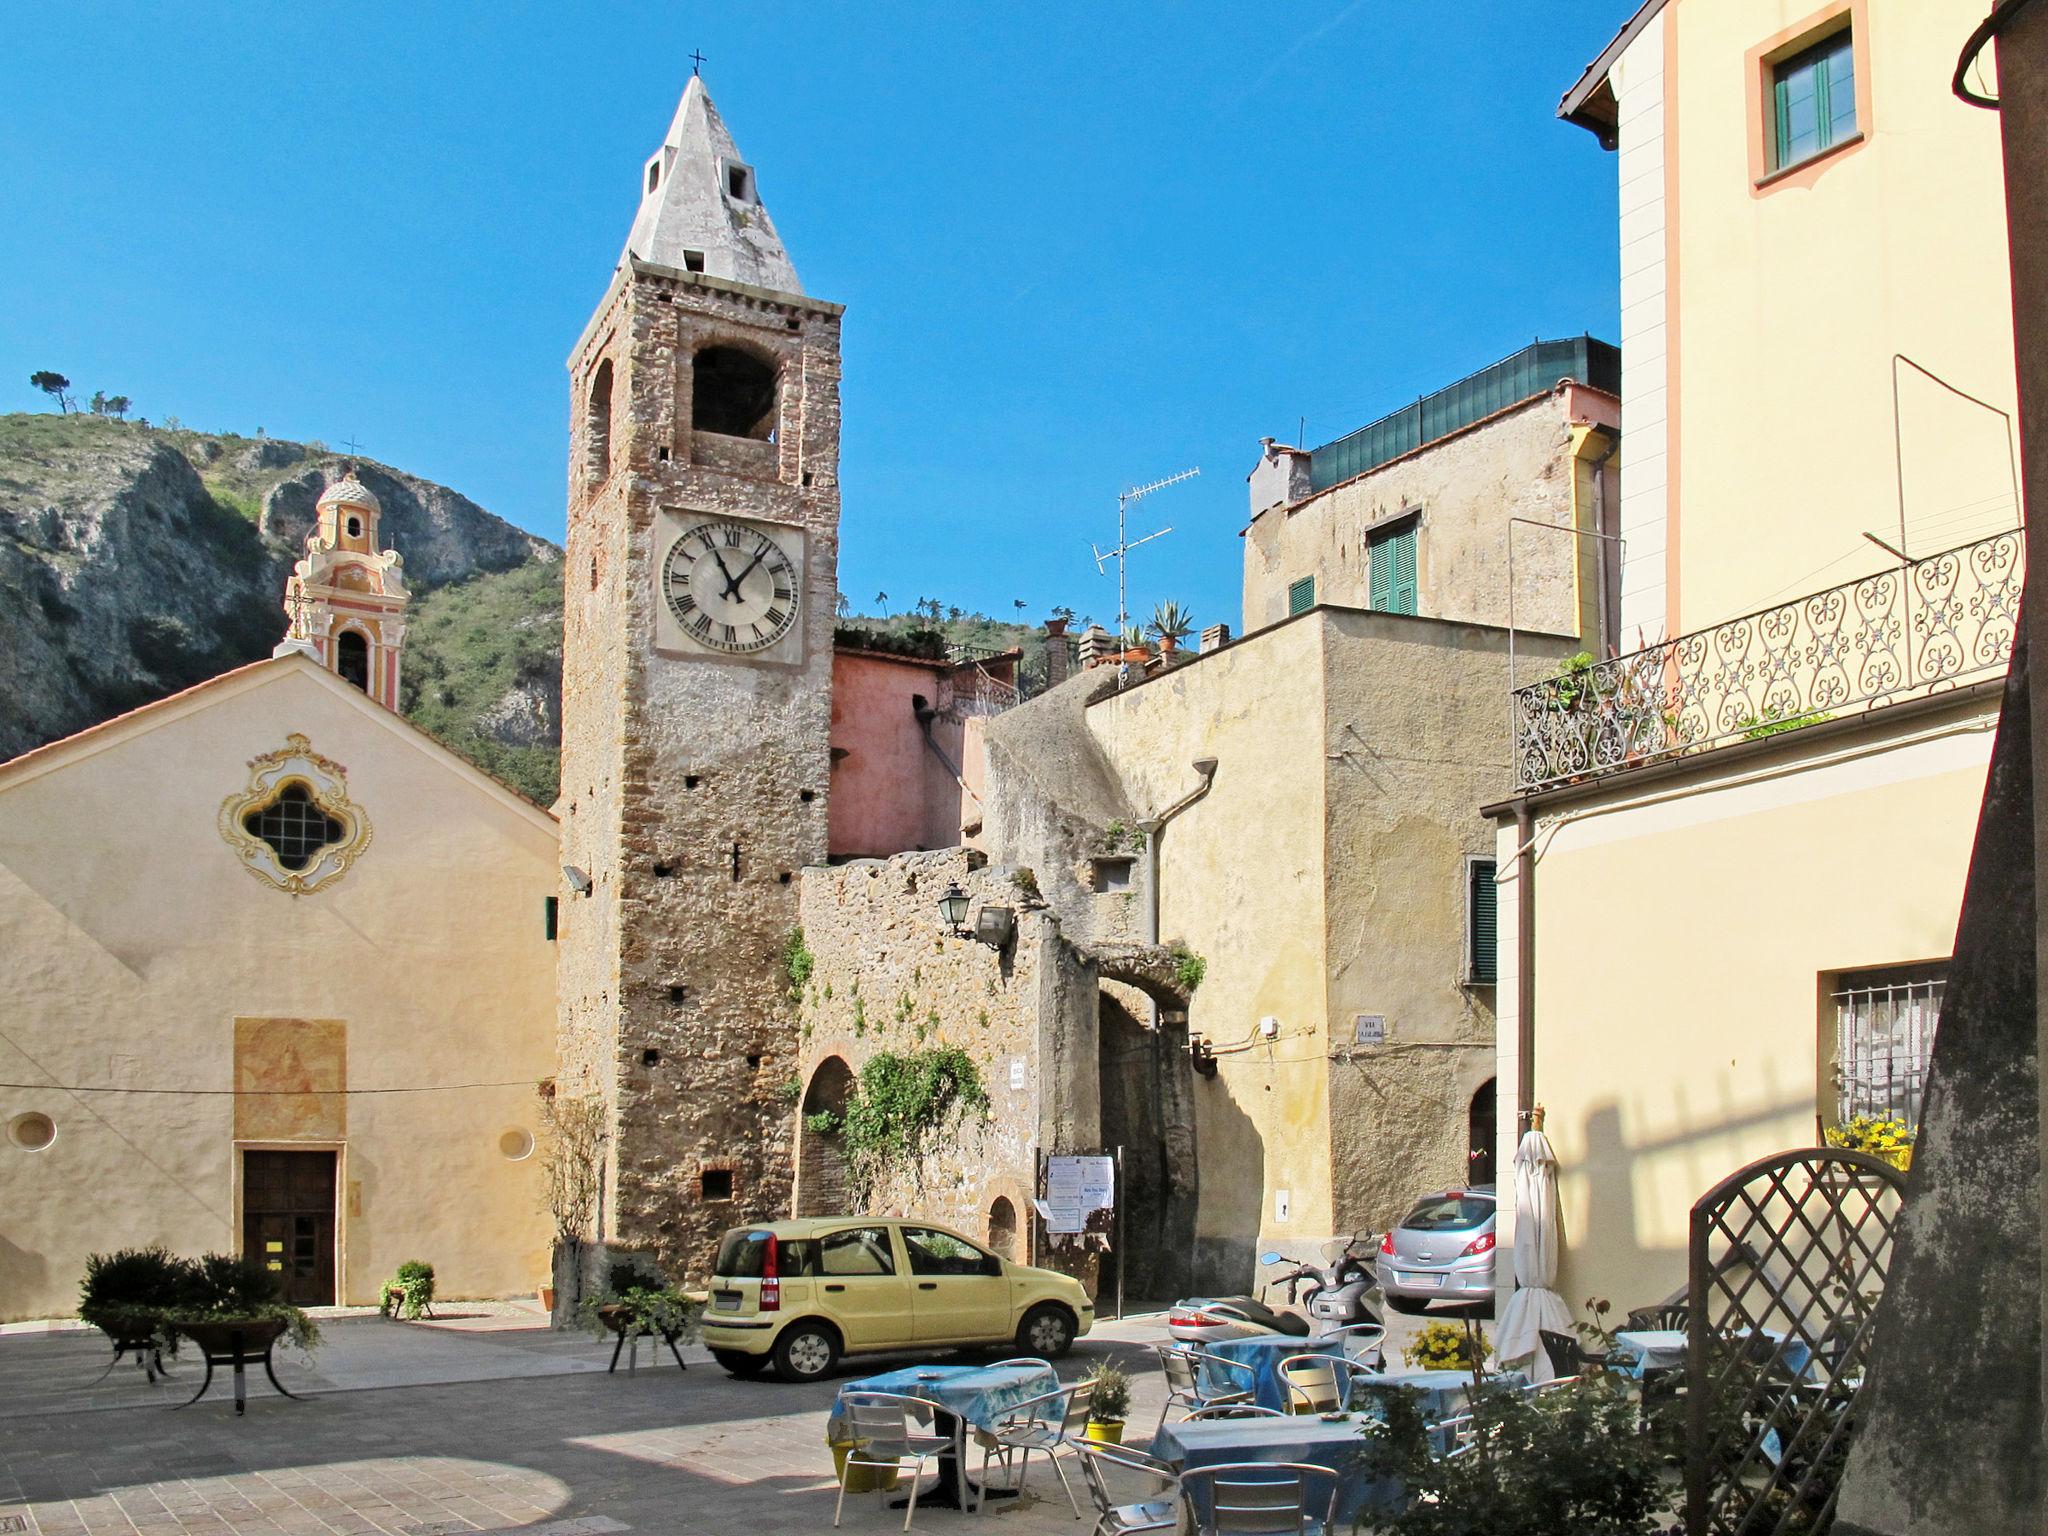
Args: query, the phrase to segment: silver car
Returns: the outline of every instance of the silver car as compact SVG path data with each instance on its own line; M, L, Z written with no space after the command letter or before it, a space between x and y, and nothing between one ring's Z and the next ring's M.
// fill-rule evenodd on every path
M1382 1239L1377 1271L1389 1306L1404 1313L1420 1313L1433 1301L1491 1304L1495 1294L1496 1195L1494 1185L1441 1191L1422 1198Z

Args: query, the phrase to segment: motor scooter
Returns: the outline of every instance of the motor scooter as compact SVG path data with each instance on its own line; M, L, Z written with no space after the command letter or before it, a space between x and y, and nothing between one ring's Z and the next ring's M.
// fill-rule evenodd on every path
M1325 1245L1323 1265L1311 1265L1271 1251L1260 1255L1260 1264L1270 1267L1293 1262L1296 1268L1267 1280L1258 1299L1246 1296L1186 1299L1176 1303L1168 1315L1168 1332L1176 1341L1200 1347L1220 1340L1265 1335L1346 1340L1347 1352L1362 1360L1376 1356L1385 1325L1368 1301L1379 1286L1370 1256L1375 1247L1372 1234L1357 1234L1347 1241ZM1281 1283L1287 1286L1288 1305L1306 1307L1307 1315L1271 1308L1263 1299L1267 1291Z

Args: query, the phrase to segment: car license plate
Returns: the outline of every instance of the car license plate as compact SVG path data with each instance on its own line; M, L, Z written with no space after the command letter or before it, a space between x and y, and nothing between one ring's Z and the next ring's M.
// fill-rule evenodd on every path
M1403 1273L1398 1277L1401 1284L1422 1287L1441 1287L1445 1277L1440 1274Z
M720 1311L736 1311L740 1309L743 1298L740 1293L733 1291L722 1291L714 1293L714 1309Z

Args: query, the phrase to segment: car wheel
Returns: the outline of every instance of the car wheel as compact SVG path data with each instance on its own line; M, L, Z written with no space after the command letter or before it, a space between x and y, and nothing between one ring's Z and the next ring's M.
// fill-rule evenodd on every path
M1024 1317L1018 1329L1017 1344L1026 1353L1044 1359L1054 1359L1065 1355L1071 1347L1075 1334L1075 1323L1071 1314L1063 1307L1048 1303L1033 1307Z
M712 1354L715 1362L733 1376L740 1379L751 1379L760 1375L770 1362L769 1356L743 1353L738 1351L713 1349Z
M794 1383L816 1381L829 1374L838 1361L839 1343L833 1331L821 1323L799 1323L784 1331L775 1345L773 1356L776 1372L782 1380Z
M1386 1299L1389 1307L1398 1312L1409 1315L1421 1314L1427 1310L1429 1303L1427 1299L1393 1295L1389 1295Z

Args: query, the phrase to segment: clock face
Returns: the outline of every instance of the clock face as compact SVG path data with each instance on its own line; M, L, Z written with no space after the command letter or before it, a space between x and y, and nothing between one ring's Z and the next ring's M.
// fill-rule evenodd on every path
M753 525L714 519L687 528L669 548L662 570L663 597L675 620L693 641L710 648L739 654L759 651L774 645L795 623L801 603L801 582L786 550L768 534Z

